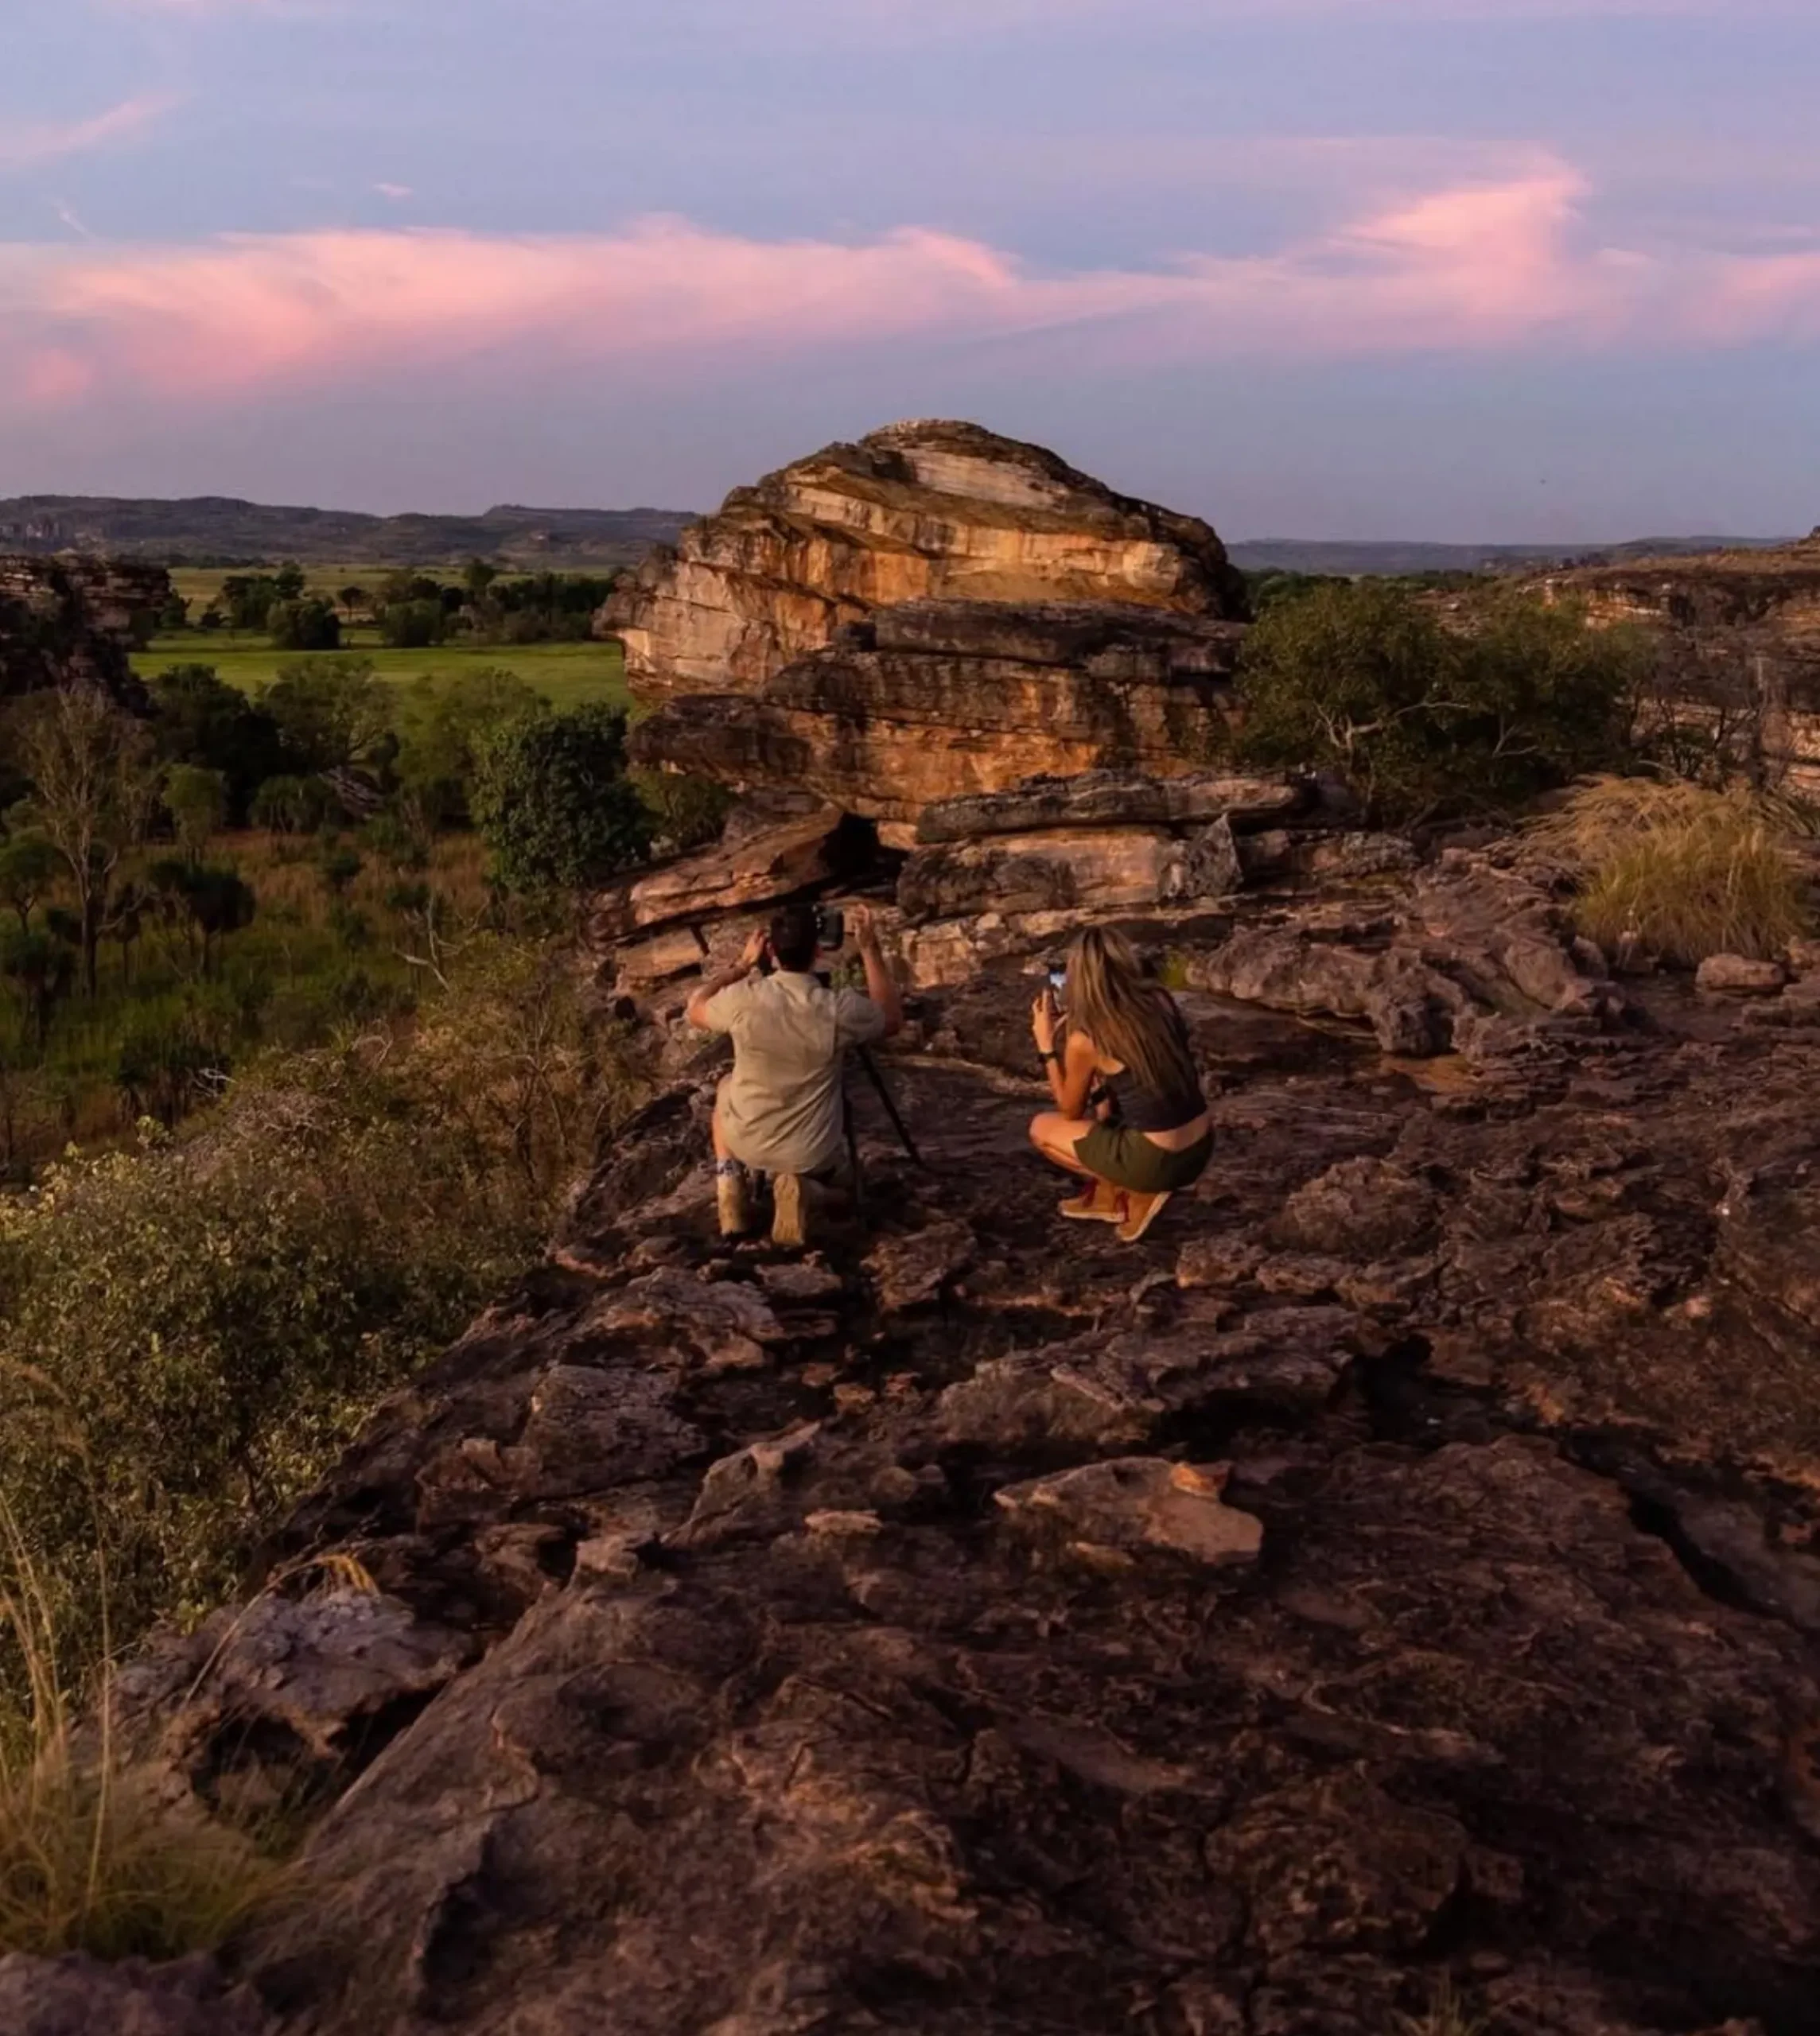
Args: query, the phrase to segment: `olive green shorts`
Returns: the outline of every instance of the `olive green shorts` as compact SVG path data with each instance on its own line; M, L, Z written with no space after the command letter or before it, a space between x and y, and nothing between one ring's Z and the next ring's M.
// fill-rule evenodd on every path
M1102 1123L1095 1125L1074 1145L1076 1158L1095 1175L1114 1186L1139 1194L1153 1195L1180 1191L1192 1185L1206 1170L1212 1154L1214 1140L1211 1132L1190 1147L1176 1152L1160 1147L1144 1134L1126 1127Z

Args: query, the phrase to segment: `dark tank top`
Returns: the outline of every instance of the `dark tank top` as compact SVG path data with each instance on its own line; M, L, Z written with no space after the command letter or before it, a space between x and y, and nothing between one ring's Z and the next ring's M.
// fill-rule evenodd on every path
M1112 1101L1114 1122L1136 1132L1163 1133L1176 1131L1204 1115L1208 1105L1198 1079L1190 1090L1166 1095L1144 1086L1130 1070L1102 1075L1098 1093ZM1185 1050L1190 1049L1186 1025L1172 999L1165 1003L1167 1020Z

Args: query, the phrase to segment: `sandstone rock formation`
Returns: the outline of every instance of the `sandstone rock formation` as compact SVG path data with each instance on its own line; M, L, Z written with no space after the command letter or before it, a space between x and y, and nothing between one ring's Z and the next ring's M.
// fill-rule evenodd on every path
M1216 1164L1136 1249L1053 1216L1060 1186L1027 1152L1029 978L1012 962L939 1001L892 1075L935 1172L912 1169L861 1092L870 1227L833 1226L807 1261L720 1244L706 1149L714 1054L618 1140L547 1263L385 1411L273 1551L344 1548L378 1580L379 1603L332 1593L169 1642L124 1679L122 1721L218 1800L318 1804L296 1910L235 1957L278 2036L522 2035L750 2036L980 2030L1001 2036L1387 2036L1448 1989L1495 2036L1799 2036L1820 1983L1820 1431L1812 1320L1820 1276L1820 1006L1773 1039L1669 983L1644 985L1647 1024L1542 1016L1585 965L1550 929L1545 896L1494 861L1456 861L1411 880L1381 906L1240 900L1238 931L1449 962L1488 1012L1527 985L1501 1055L1411 1079L1371 1041L1200 993L1184 1001L1215 1094Z
M629 680L640 697L655 701L688 692L749 693L877 608L932 598L991 603L1111 602L1189 615L1242 617L1245 582L1206 523L1117 495L1049 453L961 422L896 424L852 445L837 444L731 495L721 511L688 529L675 548L660 548L603 612L598 628L625 642Z
M1779 551L1732 552L1583 569L1552 576L1538 584L1551 597L1572 596L1585 603L1596 620L1639 624L1657 636L1662 646L1661 712L1666 717L1694 721L1727 753L1766 781L1810 796L1820 790L1820 531L1814 538Z
M1201 768L1229 694L1242 628L1231 623L1130 607L940 602L882 610L826 648L796 659L746 693L717 692L676 697L639 725L632 747L641 762L675 765L740 787L803 787L855 814L911 826L931 802L1003 791L1039 772L1067 776L1111 767L1169 776Z
M169 597L169 576L161 569L91 559L0 557L0 698L78 681L99 686L122 701L143 705L146 696L130 672L130 656L135 643L135 622Z

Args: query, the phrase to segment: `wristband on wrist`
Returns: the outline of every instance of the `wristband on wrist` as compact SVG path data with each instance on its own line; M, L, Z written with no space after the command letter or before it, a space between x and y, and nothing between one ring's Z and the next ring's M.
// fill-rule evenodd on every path
M1062 1063L1062 1055L1057 1049L1052 1047L1042 1051L1040 1055L1040 1061L1044 1063L1053 1062L1059 1065Z

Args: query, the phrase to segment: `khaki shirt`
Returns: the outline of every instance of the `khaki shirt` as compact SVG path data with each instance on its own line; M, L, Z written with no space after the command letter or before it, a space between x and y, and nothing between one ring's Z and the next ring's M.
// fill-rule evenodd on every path
M735 1156L754 1169L776 1174L811 1174L836 1161L845 1142L841 1063L846 1049L879 1041L886 1032L886 1017L877 1004L858 991L828 989L811 974L780 970L723 989L708 1004L703 1014L709 1029L733 1036L735 1067L720 1090L720 1117L726 1141Z

